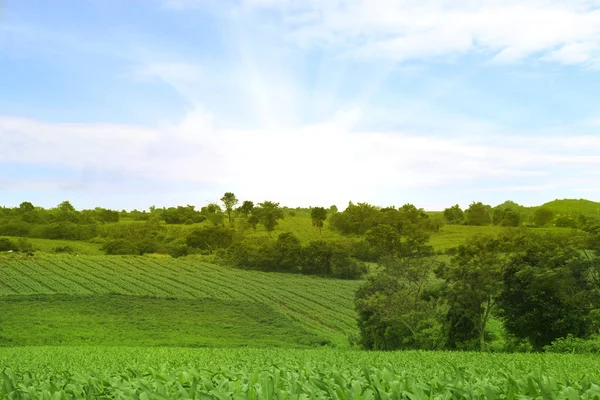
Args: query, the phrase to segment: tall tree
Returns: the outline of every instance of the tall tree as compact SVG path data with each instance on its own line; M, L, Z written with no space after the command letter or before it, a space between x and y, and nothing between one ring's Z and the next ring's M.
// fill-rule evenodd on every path
M326 220L327 216L327 210L323 207L316 207L312 208L311 213L312 225L318 228L321 236L322 233L322 229L324 225L324 221Z
M466 220L466 225L474 225L478 226L489 225L491 222L491 218L487 208L483 203L479 202L473 202L465 212Z
M219 205L215 203L211 203L201 208L201 213L206 216L207 219L212 222L215 226L223 224L223 213Z
M229 225L232 221L231 217L231 213L233 209L233 207L239 203L239 201L236 197L234 193L230 192L226 192L220 200L224 204L228 217Z
M598 299L594 296L592 264L586 261L579 250L569 243L569 239L553 235L535 235L532 240L527 240L521 250L510 257L503 277L504 289L499 299L507 330L518 338L527 339L535 350L539 351L556 339L571 334L577 337L585 336L589 330L589 316L591 311L598 306Z
M451 308L455 310L461 310L460 319L465 318L471 322L470 326L474 326L477 333L480 351L485 351L485 331L490 318L496 306L498 297L502 289L503 260L500 251L500 243L494 236L476 236L471 238L464 244L458 247L457 255L451 261L450 265L437 270L437 275L446 280L445 296L448 300ZM450 326L450 335L455 334Z
M457 204L449 208L446 208L443 213L445 218L449 224L461 224L464 220L464 213L460 206Z
M426 244L429 236L420 222L422 218L419 210L408 205L398 210L391 208L385 209L382 213L388 223L379 224L368 231L365 240L378 257L379 271L360 287L355 299L355 307L359 314L358 323L361 334L361 342L366 349L387 349L385 350L416 348L433 349L441 347L444 338L440 316L443 312L440 301L430 296L424 296L425 289L431 286L432 271L438 264L431 256L431 247Z
M238 211L247 217L252 212L254 208L254 203L251 201L247 200L243 202L243 203L238 209Z
M554 213L551 209L544 207L540 207L535 210L533 218L535 226L541 227L545 226L551 223L554 217Z
M255 208L254 213L256 213L258 218L270 235L275 228L278 224L278 220L284 218L284 213L283 209L279 205L279 203L269 201L265 201L258 204L259 208Z

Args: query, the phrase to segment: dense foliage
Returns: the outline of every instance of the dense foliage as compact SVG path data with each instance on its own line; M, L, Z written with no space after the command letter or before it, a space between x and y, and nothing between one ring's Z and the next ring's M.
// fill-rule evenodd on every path
M483 235L473 237L459 247L449 262L441 262L418 251L399 253L402 241L388 239L390 230L385 224L387 234L376 241L382 249L378 273L372 276L357 292L355 301L362 344L365 348L390 350L410 348L433 349L474 349L485 350L489 333L488 324L494 316L503 323L504 333L509 343L525 343L538 352L558 339L568 337L587 339L600 331L600 254L596 251L581 251L596 241L582 242L572 235L543 234L522 230L503 235Z

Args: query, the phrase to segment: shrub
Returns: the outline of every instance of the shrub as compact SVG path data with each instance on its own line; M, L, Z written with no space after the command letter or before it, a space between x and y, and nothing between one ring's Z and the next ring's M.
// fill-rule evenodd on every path
M18 249L15 243L10 240L11 239L5 238L0 238L0 251L17 251Z
M106 254L111 255L135 255L139 254L139 250L136 245L132 242L125 239L113 239L115 240L110 240L104 243L102 249Z
M71 246L67 245L63 246L58 246L53 249L54 253L67 253L71 254L76 252L75 251Z
M550 344L544 347L544 352L555 353L564 353L587 354L591 353L596 354L600 353L600 336L594 336L588 339L577 338L572 335L567 335L569 336L557 339Z
M195 229L190 232L186 239L186 244L190 247L208 251L212 253L216 249L229 247L233 243L234 232L231 228L227 228L222 226L215 226L201 229Z

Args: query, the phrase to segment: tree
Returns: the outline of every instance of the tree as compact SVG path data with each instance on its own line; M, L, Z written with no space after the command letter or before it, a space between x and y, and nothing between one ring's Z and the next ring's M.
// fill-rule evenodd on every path
M489 225L491 221L490 215L486 207L483 203L479 202L473 202L465 212L466 220L466 225L474 225L478 226Z
M565 238L554 235L536 235L522 246L523 249L510 257L503 277L504 289L499 298L499 302L507 331L519 338L528 340L535 350L541 350L555 340L570 334L577 337L583 337L589 332L590 312L598 306L598 299L594 297L594 290L592 286L590 264L583 257L580 251Z
M301 272L305 274L312 274L330 276L343 279L359 279L366 271L366 267L361 263L351 257L348 250L337 244L322 240L312 241L302 250L302 267Z
M212 222L215 226L223 224L223 219L224 219L222 211L219 205L214 203L211 203L201 208L201 212L208 220Z
M186 244L190 247L210 251L211 253L220 248L226 248L232 244L234 232L231 228L227 228L223 226L214 226L206 228L192 230L188 235L186 239Z
M551 209L544 207L539 207L541 208L536 209L534 213L533 219L536 226L541 227L545 226L551 223L554 217L554 213Z
M437 263L432 257L432 248L426 244L429 237L422 222L426 220L421 210L411 205L406 205L397 210L392 207L381 210L384 222L372 228L366 233L365 241L378 257L380 271L360 288L356 295L355 306L359 314L358 324L361 331L361 341L364 347L371 349L438 348L443 340L442 327L439 316L441 312L439 300L424 295L425 289L431 285L431 274Z
M226 192L220 200L224 204L228 217L229 225L232 221L231 217L231 213L233 209L233 207L239 203L239 201L234 194L235 193L230 192Z
M451 261L450 265L439 269L437 275L446 280L445 295L452 310L462 310L452 322L450 329L450 335L457 333L452 331L456 322L464 318L472 322L466 326L473 326L478 334L479 347L480 351L485 351L485 331L502 289L503 262L500 252L500 243L494 236L476 236L471 238L464 244L459 246L457 254Z
M377 225L380 221L380 208L367 203L357 203L356 205L350 202L346 210L331 215L330 222L330 226L344 234L363 234L369 229Z
M269 201L265 201L258 204L259 207L253 211L257 214L258 218L270 235L275 228L278 224L278 220L284 218L284 211L280 208L279 203Z
M394 277L384 273L379 273L370 277L357 291L355 297L355 308L358 313L357 321L360 333L360 343L364 348L374 350L423 349L433 350L443 348L445 341L441 317L445 312L445 307L439 299L418 295L410 286Z
M569 215L562 215L557 217L555 221L555 225L556 227L569 228L576 228L578 227L578 223L576 219Z
M35 207L31 202L22 202L19 206L19 212L23 214L24 213L26 213L34 211Z
M367 231L365 240L375 251L380 258L387 255L396 255L401 252L402 242L402 238L397 229L388 224L381 224Z
M299 268L301 261L301 257L302 247L300 241L296 236L289 232L285 232L280 234L275 244L275 250L277 254L277 269L286 272L294 272Z
M503 220L501 222L502 227L503 226L516 227L520 226L521 216L516 210L510 209L506 209L505 211Z
M250 213L251 214L254 208L254 203L251 201L246 200L243 203L238 209L238 211L242 214L247 217Z
M509 226L515 227L519 226L520 222L520 215L518 212L511 208L504 207L500 205L494 208L492 214L492 222L494 225Z
M254 229L252 230L256 230L257 224L261 221L256 213L252 213L248 218L247 221L249 225Z
M311 211L312 225L318 228L321 235L322 233L322 229L324 225L324 221L326 220L327 216L327 210L323 207L315 207L311 209Z
M445 218L449 224L461 224L464 220L464 213L463 211L458 204L457 204L449 208L446 208L443 213Z

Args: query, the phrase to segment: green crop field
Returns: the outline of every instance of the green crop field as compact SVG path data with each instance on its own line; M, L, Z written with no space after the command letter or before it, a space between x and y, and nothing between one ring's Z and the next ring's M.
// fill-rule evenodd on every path
M82 329L90 323L87 319L75 318L81 326L63 321L65 313L77 314L96 313L101 320L114 324L121 319L127 319L126 307L116 306L118 302L131 301L139 311L132 318L139 317L141 326L155 314L159 325L188 319L187 313L161 313L157 311L160 307L177 305L188 309L201 309L204 305L197 299L211 299L222 302L224 312L235 316L245 313L259 318L263 308L265 315L279 322L290 333L286 344L291 346L319 342L330 342L339 346L348 346L347 336L357 332L353 307L354 292L361 282L326 279L307 276L249 271L213 265L190 258L185 260L166 257L41 255L32 258L4 257L0 261L0 320L10 322L10 329L0 333L0 345L21 344L51 344L53 335L64 336L70 330ZM261 338L270 341L258 325L243 326L247 322L230 317L234 325L222 332L238 329L240 336L232 342L238 344L261 345ZM222 345L228 343L227 335L209 339L205 332L198 332L196 340L186 342L189 346ZM215 306L212 314L206 310L195 317L198 323L219 324L219 307ZM53 328L44 330L30 325L36 322L32 316L21 318L20 309L30 308L32 315L44 316L44 324ZM113 343L100 332L80 340L89 343ZM36 297L34 301L25 296L56 294L76 296L71 299L51 301L49 297ZM123 345L156 344L144 336L133 337ZM175 334L167 335L161 344L178 345ZM103 296L112 295L138 296L135 301ZM99 314L100 309L92 308L94 301L110 310ZM177 303L163 302L159 304L156 299L177 299ZM242 341L245 334L248 342Z
M82 399L86 398L139 399L470 399L600 399L600 365L595 356L523 354L485 354L442 352L406 352L376 353L337 350L215 349L82 347L26 347L0 349L0 399Z

